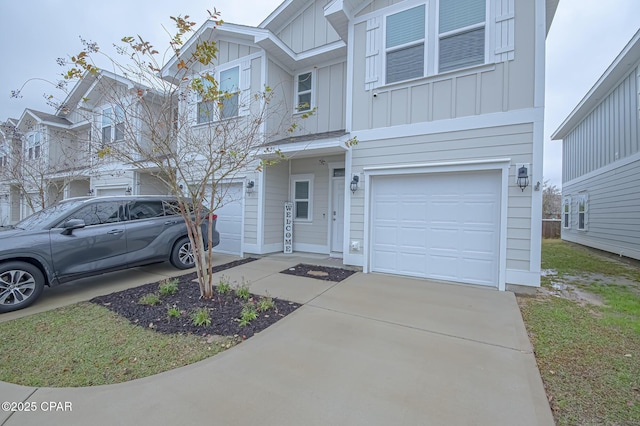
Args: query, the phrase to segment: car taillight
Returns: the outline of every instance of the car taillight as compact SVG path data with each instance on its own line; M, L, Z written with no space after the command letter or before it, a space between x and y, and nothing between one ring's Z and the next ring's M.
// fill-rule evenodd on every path
M210 216L209 214L208 220L214 221L217 220L218 215L216 214L211 214Z

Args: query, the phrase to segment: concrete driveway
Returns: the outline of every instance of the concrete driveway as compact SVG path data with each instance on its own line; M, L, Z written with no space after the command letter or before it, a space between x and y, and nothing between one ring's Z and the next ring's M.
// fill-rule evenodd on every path
M88 388L32 388L0 383L0 401L32 401L37 408L36 412L0 413L2 425L110 424L334 425L553 425L553 420L528 338L513 294L481 288L384 275L358 273L338 284L280 274L280 270L295 264L288 258L266 258L226 271L234 279L249 279L255 293L265 292L304 303L297 311L245 342L210 359L162 374L121 384ZM71 411L42 411L50 402L70 403Z

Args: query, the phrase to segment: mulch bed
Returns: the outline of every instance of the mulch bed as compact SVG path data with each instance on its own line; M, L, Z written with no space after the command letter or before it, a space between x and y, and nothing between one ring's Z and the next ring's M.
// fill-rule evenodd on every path
M131 323L150 328L163 333L187 333L203 335L240 336L246 339L263 330L298 308L300 304L274 298L275 308L262 313L248 325L240 326L239 321L244 301L236 297L234 292L219 295L214 286L214 298L207 300L201 299L195 272L176 278L179 280L177 293L169 296L160 296L161 300L159 304L152 306L137 303L141 297L153 293L158 294L159 283L153 283L94 298L91 302L105 307L128 319ZM198 308L206 308L209 312L212 323L208 326L195 326L191 319L191 313ZM214 267L214 273L258 259L248 258ZM177 318L168 318L168 310L172 306L181 310L181 316ZM254 301L258 301L261 297L252 295ZM232 287L241 283L231 283Z
M357 271L346 269L315 265L303 264L299 264L295 266L282 271L280 273L304 277L308 277L328 281L340 282L355 273Z

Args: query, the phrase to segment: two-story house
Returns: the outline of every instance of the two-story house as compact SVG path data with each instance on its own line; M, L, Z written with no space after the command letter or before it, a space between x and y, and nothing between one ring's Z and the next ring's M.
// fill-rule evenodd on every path
M3 170L3 180L9 184L11 188L9 192L12 206L12 223L32 213L65 198L86 194L88 179L84 165L87 158L87 151L82 148L82 144L70 122L55 115L30 109L26 109L13 128L14 147L8 158L9 162Z
M167 186L154 174L154 169L138 162L139 158L132 154L131 161L126 161L121 157L116 158L105 153L109 147L127 147L127 138L135 138L137 148L144 143L148 121L138 123L136 99L142 95L148 98L153 98L152 92L145 86L105 70L100 70L94 74L88 74L75 85L57 110L57 116L71 123L73 127L81 130L84 136L85 146L89 153L86 165L89 177L88 184L82 195L104 196L109 195L136 195L168 194ZM125 120L125 113L130 115Z
M397 1L325 0L309 1L286 0L257 28L228 24L216 28L212 21L204 24L182 50L183 56L200 40L216 40L220 49L215 70L194 69L194 73L208 71L237 94L239 106L223 117L227 120L239 119L252 108L241 99L268 86L275 93L262 128L264 139L263 156L268 157L276 149L287 157L257 173L250 169L226 183L238 194L237 202L229 204L237 216L234 252L265 254L291 249L342 257L344 264L361 266L365 272L382 272L489 286L502 290L510 286L539 286L540 257L545 38L558 2L539 0L447 0ZM292 235L286 235L285 218L287 202L292 204ZM291 134L283 130L291 122L312 111ZM180 57L165 65L163 75L175 74ZM197 114L194 127L208 119Z
M562 212L562 239L607 251L640 260L640 30L632 38L587 94L553 134L551 139L562 140L563 153L562 188L563 197Z

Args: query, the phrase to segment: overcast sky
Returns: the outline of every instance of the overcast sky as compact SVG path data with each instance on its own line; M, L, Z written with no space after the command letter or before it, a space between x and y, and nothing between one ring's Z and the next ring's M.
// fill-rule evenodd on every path
M126 35L139 34L160 44L164 42L162 24L170 28L169 16L188 15L200 25L207 16L206 10L216 7L226 22L256 26L280 4L282 0L189 0L184 7L174 0L113 0L89 3L85 0L26 0L16 1L0 0L0 42L4 53L0 73L0 122L10 117L18 119L26 107L52 113L52 109L46 105L42 95L53 92L50 85L40 81L32 81L22 90L22 99L10 99L10 91L18 88L31 77L57 81L62 70L55 62L56 58L68 56L80 50L79 36L96 42L104 48ZM550 140L550 136L584 96L640 27L640 0L561 0L547 42L547 53L544 181L561 186L561 142Z

